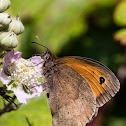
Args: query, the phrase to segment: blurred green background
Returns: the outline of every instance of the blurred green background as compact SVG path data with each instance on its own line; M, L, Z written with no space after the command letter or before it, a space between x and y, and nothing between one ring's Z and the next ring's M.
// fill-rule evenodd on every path
M11 0L11 6L6 12L10 13L13 17L18 14L25 27L24 33L18 36L19 44L16 50L21 51L23 58L28 58L35 54L42 54L45 49L42 47L34 44L30 44L31 41L35 41L44 45L48 47L55 55L59 56L80 56L85 57L92 58L99 61L107 66L117 75L120 67L125 61L126 51L125 47L126 43L126 0L24 0L26 1L18 0ZM27 116L32 126L52 126L51 120L52 120L51 116L50 111L47 105L47 100L44 92L41 97L36 97L33 99L28 100L28 104L23 104L18 110L9 112L5 114L0 117L0 126L28 126L26 119ZM108 103L100 110L101 115L96 117L96 122L101 126L126 126L126 104L125 95L126 85L124 81L121 84L121 89L119 93ZM4 107L3 106L1 96L0 99L0 108ZM41 40L40 42L35 36L37 35ZM91 126L97 126L92 122Z

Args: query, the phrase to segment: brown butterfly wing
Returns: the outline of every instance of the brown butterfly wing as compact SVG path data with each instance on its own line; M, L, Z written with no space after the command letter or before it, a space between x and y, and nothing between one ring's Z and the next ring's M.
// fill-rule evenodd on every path
M64 57L62 58L58 58L58 62L66 65L70 67L80 74L90 85L96 97L97 105L97 107L101 107L102 106L107 102L119 91L120 85L119 81L118 80L111 70L107 68L107 67L102 64L98 62L88 58L76 57Z
M52 114L53 124L53 126L85 126L96 114L98 109L96 107L96 98L90 86L86 80L77 72L68 66L63 64L60 64L55 67L57 72L54 72L50 77L49 75L46 79L47 83L46 86L46 90L49 96L48 100L48 104Z

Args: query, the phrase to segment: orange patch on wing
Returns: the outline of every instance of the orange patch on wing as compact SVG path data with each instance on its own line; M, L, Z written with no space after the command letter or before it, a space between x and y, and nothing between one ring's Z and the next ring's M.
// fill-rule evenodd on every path
M91 87L96 97L99 97L101 93L102 95L104 92L104 84L102 85L100 85L100 79L98 78L102 77L100 76L105 77L105 75L104 71L101 71L100 68L96 67L98 66L93 66L93 65L77 59L68 57L62 57L64 58L59 58L58 61L60 61L64 64L70 67L80 74L89 84Z

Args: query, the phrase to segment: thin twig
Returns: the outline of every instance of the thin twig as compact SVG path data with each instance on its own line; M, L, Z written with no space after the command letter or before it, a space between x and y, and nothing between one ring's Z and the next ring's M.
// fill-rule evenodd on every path
M13 111L11 110L15 110L19 108L20 104L18 105L17 106L14 102L16 98L15 94L11 99L8 104L5 104L4 108L0 110L0 116L5 113L8 112ZM13 104L14 104L14 105L13 106Z
M27 116L26 119L26 120L28 124L28 126L33 126L30 122Z

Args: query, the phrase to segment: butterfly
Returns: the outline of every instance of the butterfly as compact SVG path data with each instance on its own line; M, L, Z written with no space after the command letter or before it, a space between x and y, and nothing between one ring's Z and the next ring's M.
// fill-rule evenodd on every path
M53 126L84 126L88 123L96 116L98 112L98 108L102 106L112 98L118 92L120 88L120 84L119 81L111 70L102 64L92 59L80 57L78 56L71 56L59 58L52 54L50 50L48 48L43 54L44 63L42 68L43 70L43 75L45 80L45 84L44 86L47 93L48 103L48 105L51 111L52 117L52 122Z

